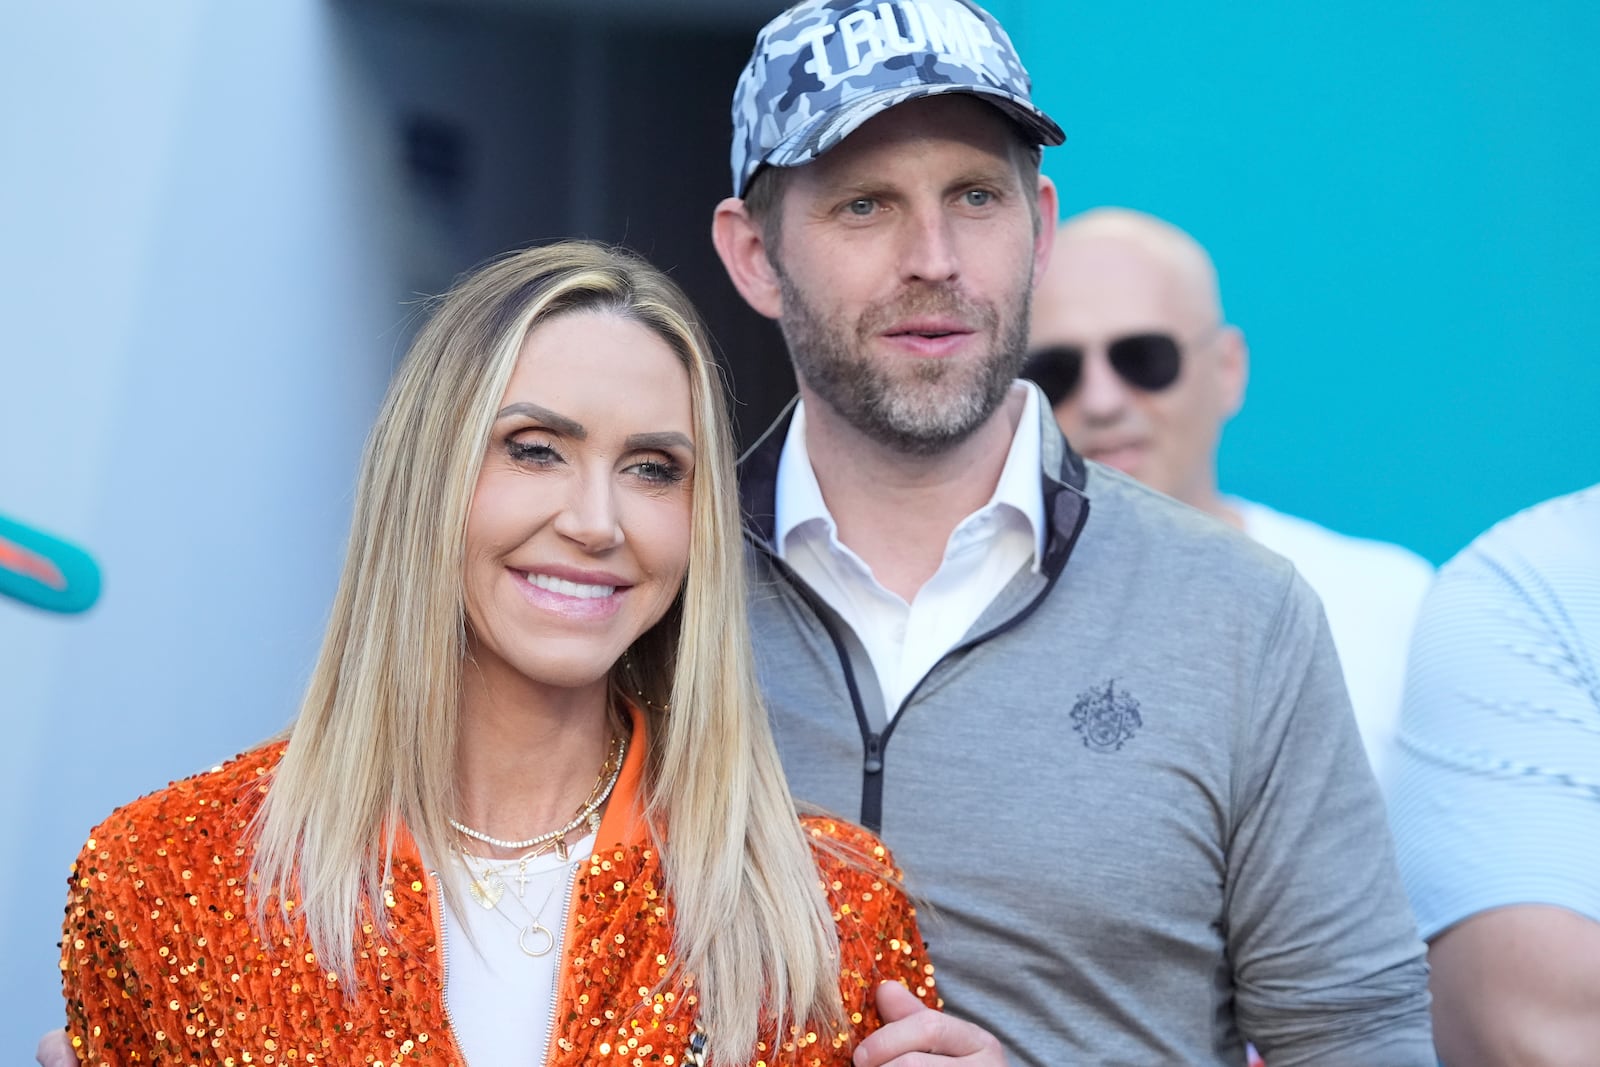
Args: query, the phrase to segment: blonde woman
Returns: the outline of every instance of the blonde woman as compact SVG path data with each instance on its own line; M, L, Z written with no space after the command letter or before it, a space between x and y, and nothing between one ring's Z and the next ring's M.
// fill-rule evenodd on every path
M358 1064L843 1064L877 1021L873 992L879 981L898 979L928 1003L936 998L912 912L880 845L862 831L822 818L797 819L765 720L748 650L729 426L717 376L686 299L663 275L631 256L583 243L512 253L464 279L446 295L395 378L365 451L347 558L319 661L288 737L124 807L93 832L73 871L62 958L70 1040L87 1063Z

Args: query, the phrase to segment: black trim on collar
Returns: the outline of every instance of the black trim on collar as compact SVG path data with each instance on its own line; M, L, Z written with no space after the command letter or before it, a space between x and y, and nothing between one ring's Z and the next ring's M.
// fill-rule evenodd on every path
M1048 527L1042 571L1059 574L1082 523L1081 508L1086 506L1087 465L1057 428L1041 393L1039 400L1041 422L1041 486ZM783 450L798 402L798 397L791 399L780 414L738 460L738 482L741 510L747 528L768 551L775 548L776 479Z
M738 460L737 478L742 514L748 532L755 534L764 548L772 549L775 538L776 480L782 451L799 399L797 395L790 400L774 421Z

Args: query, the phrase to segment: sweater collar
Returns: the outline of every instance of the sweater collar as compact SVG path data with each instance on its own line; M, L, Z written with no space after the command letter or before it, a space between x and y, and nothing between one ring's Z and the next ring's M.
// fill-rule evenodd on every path
M1039 485L1047 524L1043 570L1058 574L1085 519L1089 503L1085 490L1086 472L1084 461L1070 446L1054 420L1052 409L1036 385L1027 381L1026 387L1036 392L1034 407L1039 421L1040 443ZM739 460L739 489L746 530L763 548L771 552L776 540L776 493L780 462L799 398L795 398Z

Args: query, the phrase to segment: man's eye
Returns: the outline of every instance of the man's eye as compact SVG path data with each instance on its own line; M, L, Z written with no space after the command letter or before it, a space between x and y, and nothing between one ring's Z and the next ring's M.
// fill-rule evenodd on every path
M968 205L974 207L981 207L989 205L994 199L993 193L988 190L974 189L966 192L963 197Z
M846 203L845 210L853 216L863 217L871 215L876 208L876 202L869 198L859 198Z

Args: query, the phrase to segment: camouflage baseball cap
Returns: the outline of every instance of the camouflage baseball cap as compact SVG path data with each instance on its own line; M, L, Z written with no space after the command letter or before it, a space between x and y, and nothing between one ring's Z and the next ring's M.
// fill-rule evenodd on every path
M977 94L1004 112L1039 144L1057 145L1065 139L1060 127L1031 102L1031 81L1005 31L990 14L967 0L802 0L768 23L759 34L750 60L741 74L733 99L732 176L735 196L744 196L751 178L762 166L798 166L817 159L878 113L911 99L946 93Z

